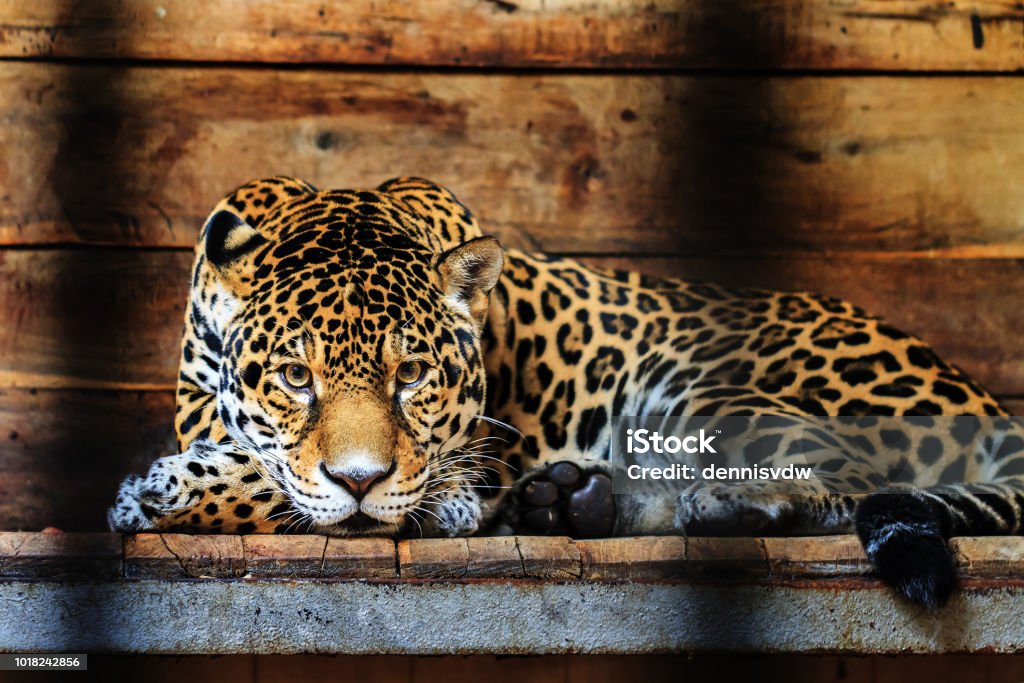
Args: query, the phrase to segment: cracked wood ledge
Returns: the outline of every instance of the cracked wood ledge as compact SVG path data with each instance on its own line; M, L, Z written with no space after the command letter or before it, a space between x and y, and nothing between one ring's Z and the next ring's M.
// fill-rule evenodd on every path
M130 536L96 533L49 534L25 532L0 532L0 578L57 579L313 579L433 582L454 582L484 579L605 582L609 581L738 580L762 582L804 580L855 579L861 584L870 580L871 568L855 536L768 538L643 537L586 540L529 536L394 540L383 538L331 538L315 536L141 534ZM1024 579L1024 537L954 538L949 543L964 579Z

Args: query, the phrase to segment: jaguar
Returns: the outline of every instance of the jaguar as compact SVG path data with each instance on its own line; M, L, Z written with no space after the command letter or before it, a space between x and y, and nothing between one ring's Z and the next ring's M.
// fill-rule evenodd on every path
M276 177L252 181L221 199L198 235L184 324L176 397L177 453L156 460L146 474L126 477L107 516L114 531L171 530L211 533L317 533L331 535L456 536L480 533L556 533L582 537L648 534L794 534L857 533L880 576L910 600L932 607L941 605L956 587L956 571L946 540L952 536L1016 534L1022 529L1024 440L1012 420L995 438L918 423L860 434L785 430L760 439L756 463L781 465L816 450L826 455L819 476L785 489L774 481L696 482L646 495L617 495L610 453L617 416L760 416L783 420L838 415L851 430L877 419L959 416L1010 420L995 398L920 340L843 301L810 293L740 289L589 267L577 261L502 248L449 190L424 179L399 177L371 190L319 190L299 179ZM898 464L899 476L886 477L877 460Z

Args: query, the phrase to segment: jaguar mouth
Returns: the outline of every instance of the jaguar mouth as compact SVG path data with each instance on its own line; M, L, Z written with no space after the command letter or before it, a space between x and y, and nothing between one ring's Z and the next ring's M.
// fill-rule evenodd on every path
M380 535L393 536L396 532L396 524L382 522L362 512L358 512L341 522L321 527L321 531L329 535L340 536L363 536Z

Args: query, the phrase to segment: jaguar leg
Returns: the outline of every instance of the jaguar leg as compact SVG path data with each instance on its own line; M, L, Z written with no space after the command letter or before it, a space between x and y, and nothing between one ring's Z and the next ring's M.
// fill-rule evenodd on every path
M108 523L113 531L127 533L146 531L183 531L205 533L270 533L283 530L290 521L291 506L284 495L253 458L231 444L214 444L197 440L184 453L163 457L154 462L145 476L130 475L121 483L115 503L108 511Z

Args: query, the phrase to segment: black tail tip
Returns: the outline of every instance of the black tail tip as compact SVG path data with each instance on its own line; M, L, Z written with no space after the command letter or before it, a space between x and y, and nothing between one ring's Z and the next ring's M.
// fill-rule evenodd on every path
M957 586L957 572L953 557L940 530L938 512L931 501L908 492L880 492L866 498L858 508L856 522L857 532L880 577L909 600L935 610L944 605Z

